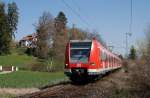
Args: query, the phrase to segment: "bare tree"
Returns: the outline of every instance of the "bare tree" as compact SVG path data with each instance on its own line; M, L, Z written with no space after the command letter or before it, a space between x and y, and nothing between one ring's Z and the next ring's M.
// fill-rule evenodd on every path
M132 77L131 82L132 86L133 84L136 90L140 90L141 92L142 94L142 92L146 94L147 93L149 92L146 92L150 90L150 77L149 79L150 75L150 27L148 27L148 29L146 31L146 36L147 36L145 44L143 41L141 46L141 44L138 45L140 45L139 48L140 46L139 50L141 54L142 52L142 56L139 56L142 58L140 58L135 62L134 66L130 66L131 68L130 67L131 72L130 70ZM144 97L143 97L141 98L146 98ZM149 98L148 96L147 98Z
M36 26L37 36L37 56L42 59L44 59L48 58L49 48L51 47L52 43L52 36L54 32L54 20L52 16L49 12L44 12L43 14L39 19L38 25Z

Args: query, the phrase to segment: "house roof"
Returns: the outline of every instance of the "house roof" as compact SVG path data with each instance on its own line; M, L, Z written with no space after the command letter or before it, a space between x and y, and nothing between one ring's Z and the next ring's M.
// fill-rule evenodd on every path
M28 41L33 40L34 37L36 37L36 33L32 33L34 34L30 34L22 38L20 41Z

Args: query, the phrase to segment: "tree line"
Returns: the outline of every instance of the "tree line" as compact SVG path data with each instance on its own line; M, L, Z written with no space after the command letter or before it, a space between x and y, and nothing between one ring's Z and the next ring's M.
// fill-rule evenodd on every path
M105 44L100 35L98 32L88 32L90 31L80 29L74 26L70 28L70 27L67 26L68 20L64 12L62 11L60 11L56 17L55 16L54 18L50 12L43 12L43 14L39 17L38 21L35 25L35 28L37 35L36 47L31 48L27 48L27 53L34 56L38 58L38 60L43 61L43 60L47 62L47 65L45 66L50 66L50 70L62 70L63 68L65 56L65 51L66 45L69 40L74 40L74 39L78 40L91 39L95 37L97 39Z
M69 40L78 39L78 40L81 39L81 40L86 39L91 39L95 37L97 39L105 44L100 35L98 32L91 33L91 32L77 28L74 26L71 28L67 27L67 24L68 20L64 12L60 11L56 17L55 18L48 12L44 12L40 18L39 19L37 25L36 23L37 40L37 45L35 54L38 58L43 59L54 58L60 61L63 61L64 59L65 48L66 44Z

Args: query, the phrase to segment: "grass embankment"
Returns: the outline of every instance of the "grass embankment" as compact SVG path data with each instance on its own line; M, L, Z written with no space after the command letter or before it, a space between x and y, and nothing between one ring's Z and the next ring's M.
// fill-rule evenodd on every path
M0 75L0 88L27 88L36 87L40 87L50 84L54 84L52 83L57 82L65 78L65 74L64 76L63 72L55 72L51 73L45 72L41 72L25 71L17 71L19 72L15 72L7 74Z
M40 61L35 58L36 57L26 55L23 50L19 49L13 49L11 54L10 55L0 56L0 65L5 66L15 66L19 67L19 71L18 72L14 72L7 74L0 74L0 88L26 88L37 87L41 87L46 85L51 84L56 81L59 82L57 81L61 80L65 78L65 74L64 76L63 71L61 72L50 72L52 73L44 72L36 72L39 71L46 71L43 69L48 67L46 66L49 66L46 61Z
M24 53L23 50L17 49L13 49L11 54L2 56L1 54L0 59L0 65L5 66L16 66L20 68L18 69L25 70L40 71L50 71L48 72L53 71L62 71L63 67L63 63L62 61L58 61L54 59L52 63L51 62L50 60L44 60L36 58L37 57L30 56Z
M32 56L22 55L12 54L10 55L0 56L0 65L5 66L10 66L11 65L20 67L24 66L24 65L29 63L30 62L34 62L35 61Z

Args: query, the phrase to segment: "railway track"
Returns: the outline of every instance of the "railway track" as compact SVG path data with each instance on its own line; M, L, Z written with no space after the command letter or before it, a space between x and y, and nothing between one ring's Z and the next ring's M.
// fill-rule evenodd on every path
M117 87L122 87L122 85L125 85L124 81L122 81L124 77L121 76L125 75L123 76L127 75L120 70L117 71L112 73L105 77L104 77L97 81L91 82L87 84L80 85L76 84L72 84L70 81L66 81L59 84L56 84L51 86L47 86L43 88L41 88L41 91L30 94L25 95L16 97L19 98L106 98L111 95L113 89Z

